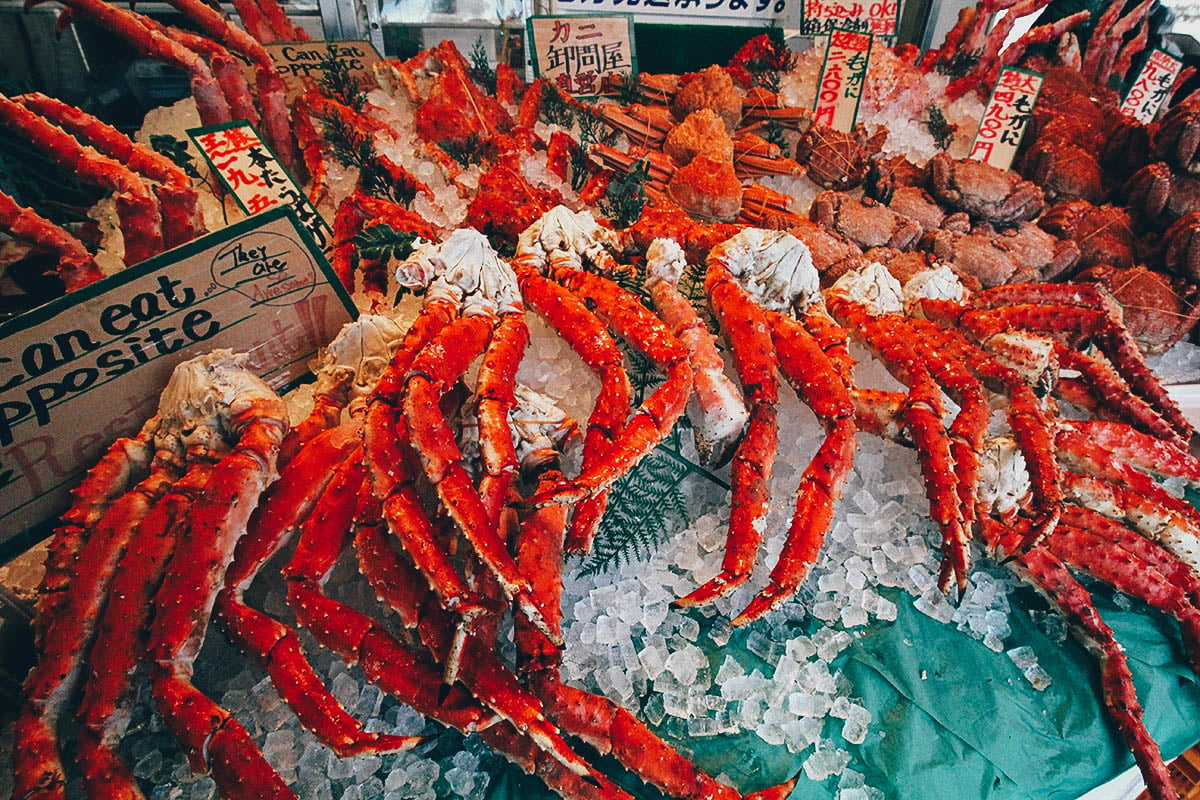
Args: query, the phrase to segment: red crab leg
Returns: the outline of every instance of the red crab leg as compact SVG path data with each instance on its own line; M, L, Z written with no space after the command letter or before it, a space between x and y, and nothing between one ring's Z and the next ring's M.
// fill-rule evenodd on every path
M1200 519L1194 514L1181 513L1177 506L1172 508L1129 488L1109 483L1100 478L1065 471L1063 477L1064 491L1071 501L1089 509L1093 509L1111 518L1121 521L1176 553L1196 563L1196 553L1200 551Z
M291 110L290 120L303 163L308 174L310 186L308 196L311 203L316 207L328 195L328 176L322 147L325 140L317 131L305 107L299 103L294 103Z
M158 421L152 418L136 436L119 438L108 448L97 464L87 471L80 485L71 492L73 500L71 507L60 518L61 525L56 529L48 545L44 573L38 588L37 613L35 619L36 642L40 651L46 628L59 615L57 610L68 597L66 592L75 573L78 554L90 537L94 528L112 504L146 475L155 453L153 438Z
M189 531L181 539L154 600L156 614L150 631L151 687L157 707L194 767L208 765L222 794L230 798L293 797L254 746L246 730L190 683L192 664L200 648L210 615L239 536L243 533L262 492L274 478L279 447L287 429L287 412L281 400L263 393L241 403L228 424L236 443L229 455L222 459L192 510Z
M186 518L195 499L211 475L212 464L208 459L218 459L222 453L205 453L192 463L188 471L155 506L138 526L116 570L109 589L109 599L97 629L96 639L87 658L92 672L76 715L82 723L77 760L90 797L142 799L136 780L118 750L120 738L124 735L130 711L126 701L132 676L146 650L146 631L151 613L150 602L182 530L186 530Z
M1162 476L1182 477L1192 484L1200 483L1200 460L1186 451L1170 443L1135 430L1122 423L1096 420L1080 421L1063 420L1058 423L1060 428L1066 428L1077 432L1099 447L1104 449L1123 460L1143 470Z
M12 197L0 191L0 227L15 237L35 245L53 250L57 258L57 271L68 292L87 285L103 277L92 256L79 240L57 225L25 207L18 205Z
M173 6L199 27L206 35L244 56L254 65L257 94L263 110L262 123L264 135L281 162L290 169L297 163L293 138L288 123L288 102L284 85L269 56L259 41L234 24L225 14L200 0L167 0Z
M811 407L827 431L827 435L801 476L795 509L783 548L768 584L732 622L736 627L759 618L793 595L817 557L833 518L833 505L838 499L853 462L856 430L853 404L848 389L816 340L797 319L774 312L767 312L767 318L780 366L800 398Z
M519 259L514 264L523 298L530 308L543 317L600 380L601 386L585 430L583 464L585 468L606 454L623 430L631 406L632 388L624 366L624 359L606 328L587 307L583 300L531 268L524 268ZM589 549L607 502L607 492L600 492L575 505L566 545L569 552L584 552Z
M1135 534L1115 540L1108 538L1108 531L1124 527L1095 513L1088 517L1077 514L1088 527L1079 527L1066 521L1046 540L1046 547L1060 560L1106 583L1155 609L1176 619L1179 624L1189 664L1194 672L1200 673L1200 614L1185 591L1157 567L1157 557L1145 558L1142 553L1149 548L1159 548L1154 543Z
M478 398L479 438L484 472L479 481L479 494L491 525L498 528L500 514L518 467L509 417L516 403L514 392L516 373L529 341L529 332L522 312L502 314L490 345L484 354L477 378L476 394Z
M162 61L187 73L202 123L207 126L231 121L232 117L228 103L210 69L196 53L144 25L141 16L104 0L66 0L63 5L118 36L144 56ZM37 4L43 0L27 0L27 7Z
M1177 794L1157 746L1144 726L1143 716L1126 659L1110 628L1101 619L1087 592L1071 575L1061 562L1043 549L1035 548L1018 556L1012 567L1018 576L1043 593L1066 617L1071 624L1071 630L1086 648L1098 657L1101 673L1101 682L1106 704L1114 721L1131 750L1152 796L1161 800L1177 800ZM1004 553L1006 545L1013 546L1012 533L993 520L981 514L985 538Z
M234 561L226 575L225 587L217 599L214 616L220 626L267 671L281 696L296 713L301 723L342 758L364 752L379 753L408 749L420 740L414 737L401 737L367 732L330 694L305 658L300 641L292 629L245 605L242 594L263 565L286 544L337 475L348 473L347 462L361 458L361 439L357 425L349 425L322 433L290 463L252 518L247 535L239 542ZM356 475L360 492L364 475L360 470Z
M763 310L756 305L739 283L719 261L710 258L707 268L705 290L717 321L730 346L736 370L746 395L750 415L746 430L732 460L730 517L722 568L717 575L687 595L674 601L676 606L689 607L710 602L728 593L748 579L763 538L762 530L769 503L769 484L778 444L777 407L778 403L777 358Z
M671 430L682 413L691 390L693 376L686 349L671 333L664 323L631 294L609 279L571 267L569 261L552 257L549 264L550 276L569 290L595 304L595 314L620 336L643 353L665 373L666 379L637 409L610 450L594 464L553 492L536 495L526 502L536 505L552 502L578 502L608 487L651 451Z
M1060 343L1056 343L1056 352L1060 367L1080 372L1080 383L1087 388L1099 405L1108 407L1117 417L1158 438L1178 446L1185 444L1166 420L1147 402L1131 392L1128 385L1106 360L1078 352Z
M419 215L391 201L366 195L357 189L340 203L335 217L331 265L347 290L353 291L355 285L354 276L355 267L360 264L365 288L381 292L386 291L387 280L379 275L385 266L380 262L366 259L359 253L355 237L363 231L367 220L371 219L373 224L386 224L399 231L416 233L420 237L433 241L438 238L435 229Z
M311 39L303 29L292 24L281 6L274 0L234 0L233 4L242 23L255 39L264 43L295 41L308 41Z
M136 528L181 472L180 455L164 449L156 454L148 476L111 504L93 528L75 561L79 566L62 598L55 604L56 616L45 627L39 661L25 681L26 701L15 722L16 739L20 744L13 752L13 796L23 798L63 798L65 777L58 755L56 725L80 678L84 658L93 640L114 571Z
M197 206L197 194L186 174L168 159L146 146L134 141L113 127L71 105L39 93L29 93L14 99L77 137L84 139L104 155L124 164L134 171L159 183L153 189L158 198L162 215L164 246L170 248L189 241L206 231Z
M83 181L115 192L119 224L124 239L126 264L132 265L163 251L162 221L157 200L143 181L124 165L82 145L66 131L51 124L38 114L7 97L0 96L0 122L45 153L57 164Z
M944 411L940 392L925 362L909 343L915 338L908 318L892 315L876 318L867 314L862 306L846 299L838 293L830 293L826 300L828 309L839 322L860 334L864 340L881 358L889 370L909 388L908 400L900 410L898 418L910 434L915 445L930 504L931 516L943 534L943 558L950 562L949 571L961 582L966 579L969 556L962 510L956 501L959 492L949 436L943 426Z
M342 366L318 370L312 394L312 407L306 417L290 429L281 446L279 459L280 465L289 465L294 457L319 434L338 425L344 410L349 403L349 395L355 379L355 371L349 367Z

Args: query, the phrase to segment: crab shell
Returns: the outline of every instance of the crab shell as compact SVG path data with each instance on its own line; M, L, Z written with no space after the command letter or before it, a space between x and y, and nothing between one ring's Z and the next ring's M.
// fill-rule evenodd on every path
M1195 289L1185 295L1169 277L1140 265L1124 269L1101 264L1077 275L1076 280L1098 282L1106 288L1123 307L1124 322L1142 350L1149 354L1164 352L1189 333L1196 324Z

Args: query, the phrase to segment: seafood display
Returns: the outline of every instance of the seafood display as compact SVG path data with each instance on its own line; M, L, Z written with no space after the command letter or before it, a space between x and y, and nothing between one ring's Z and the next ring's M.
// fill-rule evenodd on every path
M541 79L527 86L504 64L491 73L445 41L411 59L380 61L373 89L328 64L290 109L262 43L299 35L274 2L237 4L246 31L205 3L171 0L201 33L186 32L95 0L67 0L62 23L84 16L150 56L186 70L201 121L251 120L332 222L331 266L364 312L323 349L312 385L283 400L225 350L180 364L143 430L114 444L83 480L51 540L38 594L38 662L27 680L12 753L15 798L167 796L127 743L146 697L192 772L212 778L187 796L317 797L230 703L197 679L212 621L322 755L378 767L432 749L439 730L455 731L565 798L696 797L785 799L801 780L821 781L847 768L812 723L820 692L790 688L788 670L836 686L827 664L865 624L897 618L884 586L919 595L915 608L937 619L979 591L982 562L1034 589L1098 664L1098 693L1155 799L1177 796L1135 688L1129 655L1092 600L1098 584L1169 617L1185 667L1200 676L1200 514L1182 493L1200 485L1192 425L1146 361L1186 338L1200 317L1194 183L1200 117L1187 97L1146 126L1119 116L1115 91L1144 33L1149 5L1113 5L1082 55L1070 32L1086 11L1000 46L1018 18L1041 10L1044 0L1004 0L965 10L941 49L881 48L868 69L860 124L849 133L822 126L807 109L816 80L810 63L765 35L752 40L729 64L682 76L646 75L621 87L625 103L583 103ZM177 147L147 147L52 97L0 97L0 123L112 197L111 256L129 266L204 233L203 196ZM968 134L942 115L944 142L877 122L907 106L975 117L1000 68L1017 62L1044 70L1047 85L1013 172L963 157ZM660 553L684 553L655 577L579 569L606 547L606 529L660 458L704 479L690 520L685 501ZM68 231L0 194L3 228L32 248L53 253L66 291L100 278L93 251ZM701 769L693 739L745 731L807 757L802 776ZM773 678L744 668L721 648L771 627ZM905 464L883 509L866 487L887 451ZM389 787L374 777L345 797L431 796L433 782ZM862 743L872 714L841 696L842 741ZM374 709L350 701L323 663L378 695ZM415 726L384 725L375 715L383 698L420 716ZM586 636L611 648L614 662L573 655ZM454 795L481 796L456 758ZM847 779L839 798L884 796ZM806 615L823 626L809 638L787 628ZM1004 650L1002 628L989 624L983 645ZM855 605L833 604L833 573ZM1061 42L1056 63L1034 46ZM250 86L230 51L253 65ZM597 613L588 635L572 617ZM903 578L868 582L895 567Z

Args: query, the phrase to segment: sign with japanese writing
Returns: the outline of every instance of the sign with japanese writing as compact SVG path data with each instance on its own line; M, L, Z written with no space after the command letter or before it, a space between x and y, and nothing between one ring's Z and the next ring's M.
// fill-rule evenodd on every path
M533 63L535 75L552 82L569 95L595 96L607 90L617 75L629 76L636 72L633 27L633 18L629 15L531 16L527 21L529 39L532 43Z
M867 69L873 37L869 34L835 29L830 35L814 105L814 117L816 121L843 132L850 132L854 126Z
M234 122L188 130L187 134L194 141L212 170L234 197L243 211L249 215L282 205L292 208L302 224L323 250L331 246L331 229L254 128L245 120Z
M1010 168L1031 115L1043 82L1043 75L1015 67L1005 67L1001 72L984 111L977 134L968 157L985 162L993 166L1006 170Z
M1130 88L1123 101L1121 111L1125 114L1145 124L1152 122L1158 110L1180 72L1183 65L1181 61L1160 49L1154 49L1147 62Z
M794 7L800 0L554 0L551 9L554 14L570 14L627 13L635 16L639 22L667 22L685 24L759 25L775 23L782 27L790 23L794 16L787 13L789 6Z
M158 396L177 363L222 347L249 353L249 367L277 389L283 389L307 371L307 362L357 312L319 250L288 208L276 208L164 253L0 325L0 488L0 562L33 544L45 523L67 509L70 491L115 439L135 433L157 410Z
M800 29L803 34L812 36L829 35L836 29L859 32L881 37L895 38L902 6L900 0L803 0Z
M282 79L289 99L293 99L304 92L306 79L310 82L319 80L322 76L324 66L332 55L367 91L377 85L374 77L373 66L382 59L378 52L370 42L364 41L277 42L263 45ZM248 80L253 84L253 67L248 64L245 68Z

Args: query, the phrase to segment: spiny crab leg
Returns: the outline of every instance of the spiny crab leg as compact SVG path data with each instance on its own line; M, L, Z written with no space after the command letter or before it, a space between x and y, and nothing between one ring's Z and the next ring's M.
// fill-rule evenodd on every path
M0 122L49 156L58 165L87 183L100 186L115 192L119 224L124 241L126 265L132 265L163 251L164 247L161 216L158 202L145 182L123 164L82 145L68 133L47 121L43 117L8 97L0 96Z
M694 394L689 401L687 413L692 423L697 449L704 464L723 465L731 456L749 418L744 399L738 386L725 375L725 365L717 349L715 337L710 333L690 302L679 292L678 283L687 267L686 256L673 239L656 239L647 250L646 287L660 316L671 328L672 332L690 352L694 375Z
M104 0L66 0L63 5L121 38L143 55L162 61L184 71L189 75L192 90L203 125L212 125L232 121L229 105L210 69L197 54L165 36L147 28L142 22L141 16ZM41 0L27 0L27 7L38 4Z
M62 228L28 208L19 205L11 196L0 191L0 227L13 236L34 245L51 250L57 256L57 272L69 292L87 285L103 277L94 259L79 240Z
M63 798L66 778L57 748L56 725L80 678L84 659L96 634L96 628L114 572L136 528L183 471L183 451L173 427L174 419L164 420L168 410L165 406L160 415L150 420L142 430L153 436L156 450L147 475L129 491L113 501L93 525L75 560L77 567L68 591L61 592L53 605L56 616L43 628L41 656L24 685L26 701L16 720L16 736L21 745L13 751L14 796L22 798Z
M212 401L234 446L216 466L190 513L188 533L181 538L154 599L155 615L149 634L152 694L160 712L194 767L207 764L222 793L229 797L285 797L292 796L254 746L246 730L192 685L190 675L218 592L235 547L263 491L274 480L277 455L288 426L286 407L270 388L242 367L243 360L224 350L187 363L196 371L189 378L202 386L212 386L219 400Z
M13 98L77 137L84 139L104 155L126 165L135 172L157 182L153 189L158 198L162 216L164 246L170 248L188 241L205 232L204 223L197 206L197 194L186 174L172 162L152 149L134 141L115 128L68 104L40 93L30 93Z
M1183 478L1194 486L1200 486L1200 459L1173 444L1132 429L1121 423L1097 420L1079 421L1061 420L1058 428L1077 432L1091 442L1124 461L1152 474Z
M1087 592L1072 576L1062 562L1040 547L1020 553L1019 539L1029 538L1027 532L1009 529L983 512L979 516L985 540L1001 556L1016 555L1011 567L1019 576L1048 598L1066 617L1073 633L1099 660L1104 697L1112 717L1133 753L1146 783L1154 797L1170 800L1178 797L1157 746L1145 728L1141 706L1137 699L1131 674L1125 657L1111 630L1100 617Z
M1076 351L1056 341L1056 354L1061 368L1076 371L1080 375L1065 387L1080 389L1087 394L1083 407L1090 412L1102 416L1113 416L1117 419L1124 420L1161 440L1178 445L1180 440L1172 427L1147 401L1132 393L1127 383L1105 359ZM1078 401L1084 398L1066 391L1059 395L1070 401Z
M611 449L577 476L552 493L540 493L526 501L534 506L550 502L578 502L607 488L656 446L681 416L691 390L693 374L686 349L663 323L632 294L608 279L580 269L585 258L603 273L615 269L615 263L605 247L607 235L587 212L574 213L559 205L520 235L517 259L524 266L540 266L548 277L594 305L594 313L612 330L649 358L667 376L663 383L648 396L634 413Z

